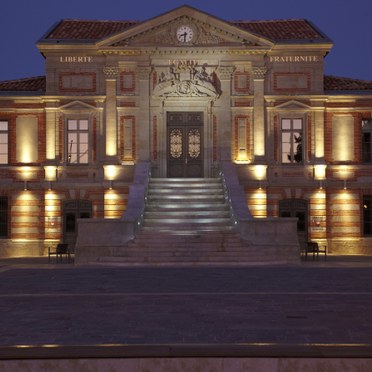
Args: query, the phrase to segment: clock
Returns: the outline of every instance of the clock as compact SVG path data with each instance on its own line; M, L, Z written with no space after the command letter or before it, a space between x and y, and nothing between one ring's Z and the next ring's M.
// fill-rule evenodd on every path
M177 40L182 43L186 43L191 42L191 41L193 38L193 31L191 27L184 25L179 27L178 26L176 33Z

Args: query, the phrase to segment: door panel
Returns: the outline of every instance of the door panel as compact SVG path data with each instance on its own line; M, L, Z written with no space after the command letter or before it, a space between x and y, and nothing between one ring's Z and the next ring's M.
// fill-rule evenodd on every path
M203 177L203 128L202 113L178 113L167 112L167 177Z

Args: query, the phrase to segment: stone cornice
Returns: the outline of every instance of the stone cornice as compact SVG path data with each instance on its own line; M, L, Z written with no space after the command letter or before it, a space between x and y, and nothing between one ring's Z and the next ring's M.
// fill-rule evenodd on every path
M151 55L207 55L218 54L241 55L264 55L269 51L266 49L239 49L218 47L214 48L209 48L192 47L188 48L169 48L155 49L151 48L147 49L143 48L139 49L107 49L99 50L98 53L105 55L124 55L128 56Z

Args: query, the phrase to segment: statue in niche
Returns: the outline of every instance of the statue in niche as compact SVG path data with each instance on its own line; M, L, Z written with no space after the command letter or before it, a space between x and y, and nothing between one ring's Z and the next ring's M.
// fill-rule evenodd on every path
M166 97L180 97L184 96L193 97L213 97L218 98L222 92L217 88L219 85L217 76L215 72L209 74L207 71L207 65L199 66L194 64L181 63L177 65L171 65L166 73L162 72L159 77L158 82L154 89L153 93L155 96Z

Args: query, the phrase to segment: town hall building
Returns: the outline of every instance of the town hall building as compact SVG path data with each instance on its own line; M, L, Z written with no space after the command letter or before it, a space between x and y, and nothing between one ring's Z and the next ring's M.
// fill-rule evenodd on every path
M222 178L231 202L235 194L232 178L236 180L244 196L240 201L252 220L295 219L299 241L317 241L334 254L372 254L372 82L324 75L324 66L334 43L321 31L306 19L255 21L232 21L220 19L191 7L183 6L145 21L60 20L36 44L45 59L45 76L0 82L0 249L2 256L45 254L47 247L61 241L75 245L81 220L125 220L133 199L141 187L136 188L140 170L154 181ZM232 217L237 206L232 202L230 210ZM147 200L146 177L143 202Z

